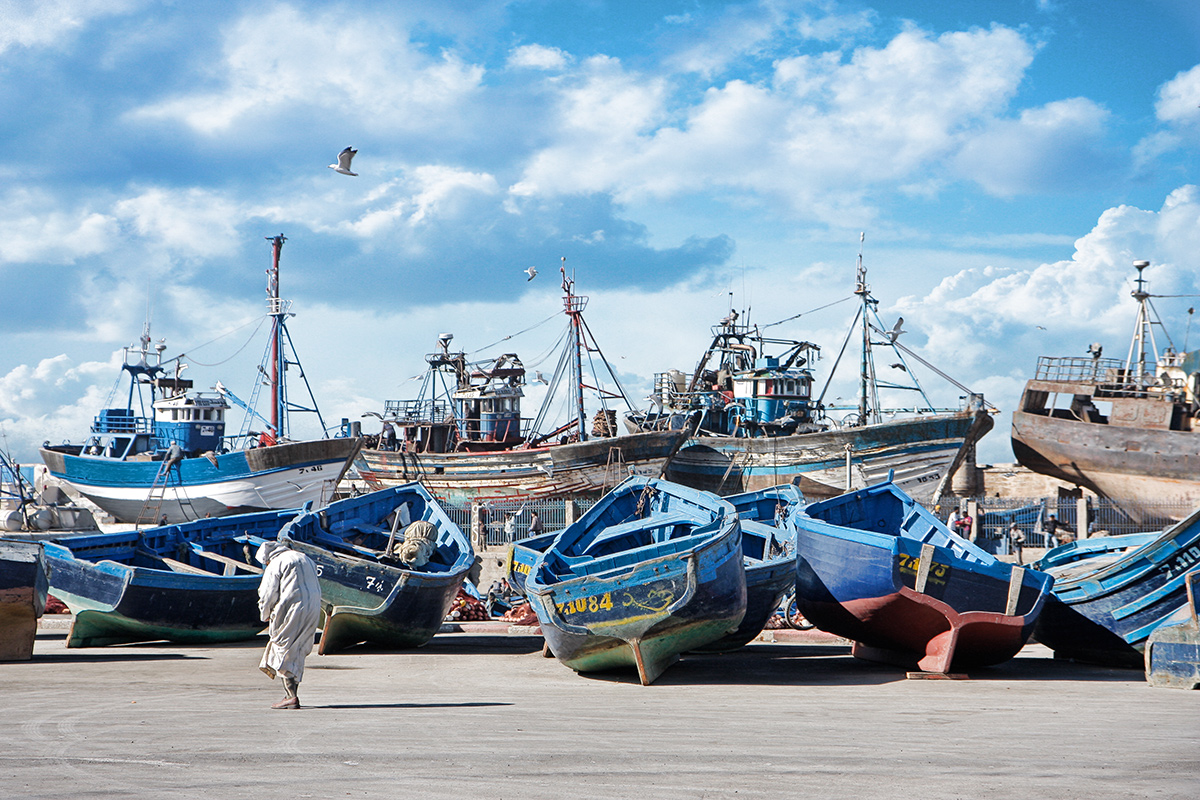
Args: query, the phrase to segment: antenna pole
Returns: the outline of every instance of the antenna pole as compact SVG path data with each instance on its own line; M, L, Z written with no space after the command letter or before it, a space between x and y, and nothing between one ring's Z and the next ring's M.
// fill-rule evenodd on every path
M274 237L264 237L272 243L272 266L267 272L268 313L273 317L271 337L269 367L270 393L271 402L270 417L271 434L277 442L287 433L282 429L286 415L283 406L285 401L283 372L284 368L283 355L284 321L286 315L280 297L279 274L280 255L286 237L281 234Z
M560 269L562 276L562 286L564 293L564 309L570 320L574 347L572 363L576 400L576 413L579 439L584 442L587 438L582 365L582 321L581 316L587 302L588 297L573 295L573 279L568 278L565 271L565 257L562 257L562 265Z
M1131 294L1138 303L1138 311L1134 334L1127 359L1125 370L1127 379L1134 374L1140 387L1146 385L1146 340L1149 335L1153 347L1153 336L1150 326L1151 322L1148 311L1147 302L1150 295L1145 289L1144 271L1149 265L1149 261L1136 261L1132 263L1138 272L1135 289ZM1136 360L1136 373L1132 372Z

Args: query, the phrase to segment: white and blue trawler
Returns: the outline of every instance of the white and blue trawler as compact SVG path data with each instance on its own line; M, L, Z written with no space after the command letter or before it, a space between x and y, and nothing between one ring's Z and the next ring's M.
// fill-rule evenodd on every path
M152 346L148 323L137 346L126 348L122 370L129 383L123 405L108 404L94 419L89 437L81 444L44 445L40 452L49 472L122 523L163 524L256 511L297 508L308 502L320 505L332 499L333 490L361 441L357 437L290 441L287 419L289 410L310 410L289 403L284 386L285 368L299 363L285 355L287 305L279 299L278 266L284 236L272 237L273 259L268 282L269 313L273 327L262 369L269 381L271 404L269 419L260 416L218 382L214 392L192 392L193 381L179 377L186 365L178 358L163 360L164 343ZM242 434L226 436L226 417L231 401L246 408L263 430L249 431L250 416Z

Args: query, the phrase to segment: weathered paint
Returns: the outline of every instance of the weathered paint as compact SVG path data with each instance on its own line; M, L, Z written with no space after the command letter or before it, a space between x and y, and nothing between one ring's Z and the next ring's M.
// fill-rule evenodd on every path
M1185 577L1200 565L1200 509L1185 519L1164 530L1152 541L1124 552L1116 560L1100 557L1096 566L1090 569L1088 559L1047 570L1055 579L1052 599L1048 601L1035 633L1036 638L1063 656L1132 668L1144 668L1144 645L1150 633L1186 603Z
M797 605L806 618L822 630L856 641L854 655L937 673L1003 662L1017 653L1029 638L1053 580L1048 575L1004 563L950 532L938 519L887 482L809 506L799 520L797 575Z
M46 604L48 584L43 546L39 543L0 539L0 661L30 660L36 636L38 618L42 616Z
M666 482L636 478L628 479L563 531L537 560L524 585L551 652L566 665L581 672L633 665L643 686L652 682L684 651L699 648L733 631L740 623L746 611L745 573L741 550L741 525L734 507L710 495Z

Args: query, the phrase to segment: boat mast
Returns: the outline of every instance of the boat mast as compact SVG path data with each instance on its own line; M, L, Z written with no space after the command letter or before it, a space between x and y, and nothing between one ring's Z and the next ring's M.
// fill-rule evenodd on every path
M279 279L279 266L282 247L287 238L281 234L273 237L265 237L272 245L272 266L267 272L268 313L273 319L270 342L269 375L270 400L271 404L269 421L272 435L276 441L281 441L287 433L281 427L286 419L286 413L283 407L285 402L283 345L285 318L287 313L283 302L280 298Z
M576 397L576 412L579 440L583 441L587 440L582 361L583 334L582 329L582 313L588 301L587 296L578 296L573 293L574 279L566 277L564 256L561 267L564 309L570 320L573 345L572 367L573 371L573 384Z
M878 302L871 295L866 280L866 272L863 260L862 248L865 237L864 231L860 235L860 250L857 261L855 294L861 298L862 348L861 358L859 404L858 412L859 424L863 425L880 421L879 407L871 346L871 330L870 319L871 313Z
M1148 382L1149 375L1146 368L1147 339L1152 353L1157 354L1157 349L1153 334L1152 321L1148 302L1151 295L1146 291L1143 271L1149 266L1149 261L1135 261L1133 265L1138 271L1135 290L1131 294L1138 304L1138 312L1133 336L1125 367L1126 378L1135 377L1138 386L1145 386ZM1136 357L1136 373L1133 370Z

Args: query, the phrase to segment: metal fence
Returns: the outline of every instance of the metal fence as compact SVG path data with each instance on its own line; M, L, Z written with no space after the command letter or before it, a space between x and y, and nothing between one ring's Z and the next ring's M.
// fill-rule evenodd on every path
M537 513L542 523L544 533L561 530L595 504L595 500L569 500L559 499L529 500L516 499L512 500L491 500L478 506L479 532L474 527L475 521L472 517L472 505L444 505L445 509L453 521L465 531L470 532L476 545L489 548L505 546L510 543L528 536L532 513Z
M982 497L973 499L976 509L977 544L992 553L1008 554L1013 546L1009 536L1010 525L1014 522L1023 537L1025 547L1042 548L1061 543L1051 540L1045 529L1048 517L1051 512L1069 535L1079 538L1078 499L1071 497L1038 497L1012 498ZM1086 504L1086 530L1081 533L1085 536L1110 535L1158 531L1196 510L1188 503L1142 503L1141 513L1133 514L1110 499L1089 497ZM949 508L943 503L941 516L944 520L948 514ZM959 501L960 508L966 509L969 500Z

